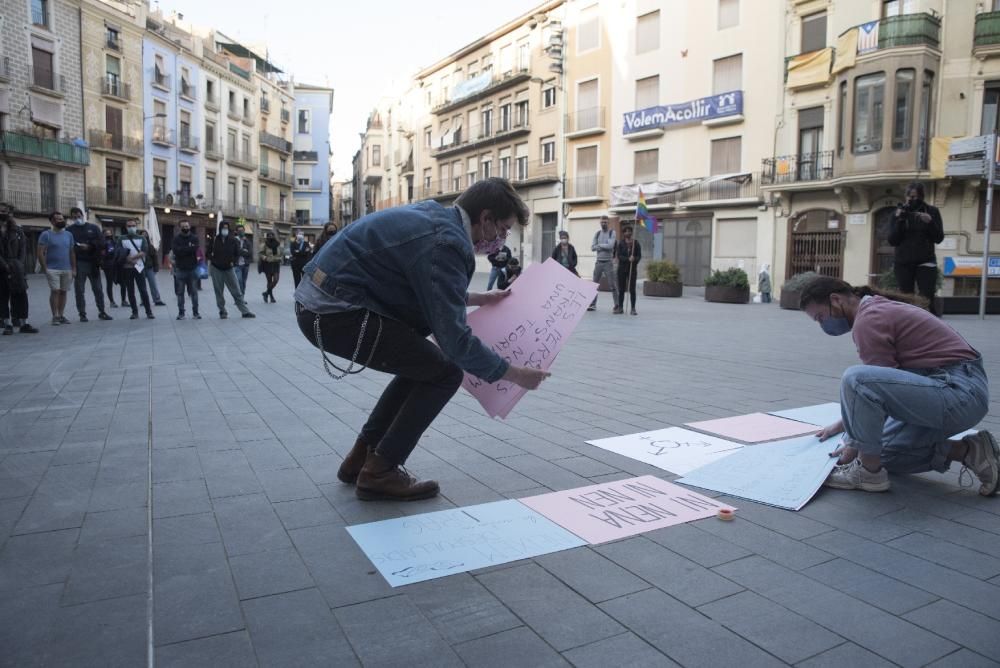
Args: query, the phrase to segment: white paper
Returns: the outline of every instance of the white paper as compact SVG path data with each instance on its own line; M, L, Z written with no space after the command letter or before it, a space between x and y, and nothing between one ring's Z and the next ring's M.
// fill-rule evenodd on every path
M682 475L723 457L745 446L734 442L677 427L672 427L653 431L589 441L590 444L657 467L676 474Z

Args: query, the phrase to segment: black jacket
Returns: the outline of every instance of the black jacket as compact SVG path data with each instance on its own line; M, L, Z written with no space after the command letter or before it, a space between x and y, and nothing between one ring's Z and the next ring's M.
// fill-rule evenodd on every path
M507 266L501 270L498 278L497 285L498 289L503 290L508 289L513 281L521 274L522 269L519 264L516 266Z
M112 237L109 242L107 237L102 238L102 244L101 263L103 268L110 271L114 269L117 265L117 256L118 242Z
M192 232L186 235L182 234L175 235L173 239L171 248L174 256L174 266L178 269L186 271L196 269L198 261L197 253L200 243L197 235Z
M301 243L296 240L290 244L291 260L292 265L303 266L309 261L313 254L312 250L308 242L304 240Z
M233 267L240 253L240 241L233 236L228 236L224 237L220 234L215 236L213 242L207 250L207 258L215 268L225 271Z
M633 268L638 264L641 259L641 246L638 241L632 239L633 246L630 253L630 243L622 239L616 244L614 257L618 259L619 263L618 267L620 272L623 271L627 273L629 269L629 264L628 259L630 255L634 258L633 263Z
M575 248L572 244L568 244L567 251L567 263L566 268L573 273L578 275L577 271L578 257ZM562 244L557 244L551 255L551 258L560 261L562 250Z
M495 253L488 254L487 258L493 267L500 269L506 267L511 257L511 250L505 244L501 249Z
M76 245L75 250L78 262L97 263L101 261L104 246L103 233L99 227L92 223L86 222L80 225L69 224L66 229L72 234L75 244L84 244L84 246Z
M895 247L895 262L903 264L921 264L929 262L936 262L935 245L944 240L943 222L938 208L921 201L916 203L913 212L904 212L898 215L894 214L888 239L889 244ZM916 219L916 212L928 213L932 220L928 224Z
M13 292L27 292L27 285L25 272L26 238L21 227L16 225L11 226L9 233L5 223L0 223L0 280L8 281L8 288Z
M249 265L253 259L253 243L250 238L244 236L243 238L237 237L237 239L240 245L240 257L242 257L245 265Z

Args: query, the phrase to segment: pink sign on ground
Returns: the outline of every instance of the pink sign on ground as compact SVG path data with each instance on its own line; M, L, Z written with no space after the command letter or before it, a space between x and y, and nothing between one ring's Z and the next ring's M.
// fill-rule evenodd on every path
M519 499L522 503L591 544L598 544L677 524L714 516L721 509L736 509L653 476L640 477Z
M685 425L694 429L726 438L738 440L747 443L759 443L815 433L819 430L816 426L763 413L754 413L746 415L689 423Z
M550 259L543 263L530 265L512 285L511 295L499 303L477 309L468 315L467 321L473 332L481 341L513 365L548 369L596 295L597 284L577 277L554 260ZM527 390L509 382L501 381L491 384L466 373L463 385L480 403L491 417L505 418Z

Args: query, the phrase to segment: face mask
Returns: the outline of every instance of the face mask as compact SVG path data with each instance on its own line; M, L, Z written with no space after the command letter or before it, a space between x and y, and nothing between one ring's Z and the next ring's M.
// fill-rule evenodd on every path
M838 317L832 315L832 303L831 305L831 316L821 319L820 324L821 329L827 334L831 336L839 336L845 334L851 330L851 326L847 318L842 316Z
M298 242L300 242L304 241L304 236L297 236L296 238Z
M52 224L58 229L62 229L66 227L66 223L63 219L63 221L57 221Z
M181 232L181 234L184 235L189 235L190 233L190 229L183 229L182 227Z
M84 224L85 221L81 218L76 218L72 220L75 225L80 225Z
M129 235L135 235L137 231L137 227L131 227L131 226L126 228Z
M237 234L237 236L241 238L244 236L244 232L242 231L238 231Z
M223 238L224 237L228 236L229 232L229 230L227 229L222 229L221 231L220 229L220 234Z
M491 240L482 239L474 244L474 252L478 254L484 254L488 255L500 251L504 246L507 234L505 230L501 236L499 225L498 227L494 221L497 232L497 236Z

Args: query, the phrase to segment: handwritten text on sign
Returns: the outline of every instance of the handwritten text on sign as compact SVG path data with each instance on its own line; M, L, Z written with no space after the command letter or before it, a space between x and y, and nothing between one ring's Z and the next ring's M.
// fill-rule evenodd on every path
M499 303L478 309L468 316L468 324L479 339L512 365L548 369L596 295L596 283L578 278L552 259L529 266L511 287L511 295ZM466 373L463 385L481 404L490 416L505 418L527 390L503 380L491 384Z
M680 475L683 475L717 459L721 458L745 446L730 441L676 427L670 427L665 429L589 441L589 444L599 447Z
M651 476L644 476L636 478L519 499L522 503L592 544L602 543L672 525L713 516L721 509L733 507Z

